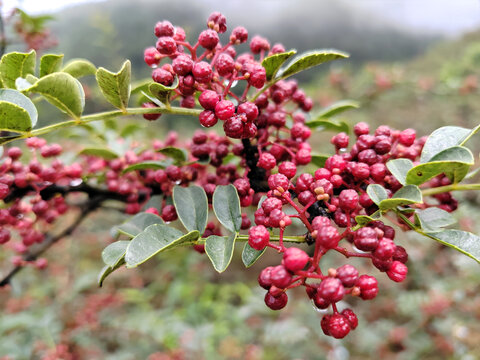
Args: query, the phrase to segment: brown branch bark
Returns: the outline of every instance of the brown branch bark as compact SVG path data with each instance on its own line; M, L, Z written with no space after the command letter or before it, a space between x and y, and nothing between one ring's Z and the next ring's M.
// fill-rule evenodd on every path
M44 188L39 192L43 200L48 200L59 194L63 196L67 195L69 193L78 192L82 192L86 194L91 198L98 197L103 197L107 199L116 200L124 202L127 200L127 196L105 189L93 187L86 183L82 182L81 184L73 186L62 186L54 184L48 186ZM18 198L22 198L27 194L36 190L31 185L23 188L18 188L13 185L10 192L4 200L5 204ZM162 193L159 187L150 186L151 191L150 193L144 192L139 192L139 199L140 203L150 195L154 195Z
M257 146L252 145L249 139L242 139L242 143L244 148L244 153L247 165L249 169L248 175L247 175L250 181L251 188L258 192L267 192L269 189L268 184L265 178L265 170L257 166L257 158L258 150Z

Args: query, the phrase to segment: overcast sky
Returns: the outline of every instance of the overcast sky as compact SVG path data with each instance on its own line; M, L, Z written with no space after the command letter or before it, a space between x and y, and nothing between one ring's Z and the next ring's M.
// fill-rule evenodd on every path
M382 16L398 23L420 31L429 31L436 32L448 35L457 35L463 32L477 28L480 28L480 0L344 0L347 4L369 10ZM2 0L6 10L21 3L21 8L30 13L49 12L53 12L64 7L79 3L98 1L103 0ZM319 0L322 1L338 1L336 0ZM275 0L278 1L291 1L289 0ZM220 1L230 1L228 0L217 0Z
M4 4L5 10L17 6L30 13L52 12L60 9L64 7L69 6L80 3L98 1L102 0L6 0L0 1Z
M398 22L409 27L413 27L430 31L440 32L449 35L453 35L480 27L480 0L356 0L349 0L349 2L355 3L361 7L368 9L381 14Z

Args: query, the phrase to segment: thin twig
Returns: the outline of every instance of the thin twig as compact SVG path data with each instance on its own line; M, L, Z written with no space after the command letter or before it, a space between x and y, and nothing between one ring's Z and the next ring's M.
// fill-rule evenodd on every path
M23 260L28 261L34 261L36 259L53 245L62 239L72 234L87 216L89 214L100 206L101 202L105 200L104 196L103 197L91 198L81 209L80 213L73 223L57 235L47 234L44 241L37 248L23 256ZM0 282L0 287L3 287L9 284L12 278L24 268L21 266L16 266L10 270Z
M0 0L0 56L1 58L4 54L6 49L7 43L5 31L5 20L3 16L3 5Z

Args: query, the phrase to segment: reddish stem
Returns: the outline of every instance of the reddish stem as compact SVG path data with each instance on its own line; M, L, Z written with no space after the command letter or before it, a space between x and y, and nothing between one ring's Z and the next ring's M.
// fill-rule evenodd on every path
M267 246L272 248L278 251L278 252L282 252L283 250L281 246L271 243L268 243Z
M301 282L297 282L299 283L293 284L288 286L285 290L290 289L303 285L303 283ZM297 279L300 280L302 279Z
M338 310L335 303L332 303L332 309L335 314L338 313Z
M225 87L223 95L223 98L225 98L229 92L232 85L235 80L236 71L235 69L231 77L227 86Z
M347 249L337 246L334 250L342 254L348 258L350 257L354 257L371 258L372 256L371 254L365 253L359 253L348 251Z
M192 47L192 46L189 42L177 41L177 44L180 45L181 45L187 48L191 54L193 62L197 60L196 51L196 47L198 46L198 42L195 47Z
M302 220L302 221L309 231L310 233L313 232L313 229L310 223L305 215L305 212L300 209L291 199L290 197L284 195L287 193L285 191L282 195L283 198L296 210L299 215L299 219Z
M249 86L251 85L247 83L246 87L241 97L241 100L244 101L245 101L249 90L251 86Z
M283 237L285 229L285 227L280 227L279 240L279 245L282 249L282 251L285 251L286 248L285 247L283 244Z
M322 280L328 277L324 275L315 273L310 271L301 271L297 272L298 275L307 278L322 279Z
M319 262L324 253L324 252L323 248L322 251L318 241L316 241L315 245L315 249L313 259L313 263L312 265L315 271L318 271L319 269Z

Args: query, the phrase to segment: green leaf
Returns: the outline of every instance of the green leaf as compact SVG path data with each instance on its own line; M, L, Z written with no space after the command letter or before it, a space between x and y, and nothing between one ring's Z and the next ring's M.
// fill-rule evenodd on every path
M178 148L169 146L169 147L162 148L156 151L161 153L164 155L173 159L177 165L184 163L188 158L188 153L183 149Z
M15 82L15 86L18 91L24 91L30 88L36 81L32 82L30 82L26 79L20 77L18 78L17 78ZM32 76L31 74L30 76Z
M1 145L14 140L19 139L22 137L18 135L13 135L15 136L1 137L0 138L0 145Z
M261 208L262 203L268 198L266 195L263 195L260 199L257 206L257 210Z
M406 185L407 183L406 179L408 171L414 167L412 166L414 166L412 161L408 159L395 159L387 162L386 165L388 169L392 174L402 185Z
M343 100L334 103L327 107L323 109L322 109L320 113L316 115L316 119L321 119L330 118L335 116L348 110L353 109L359 108L359 103L355 101L351 100Z
M295 50L290 50L289 52L285 52L271 55L263 59L262 64L266 71L266 78L268 82L273 79L280 68L285 62L285 61L298 52Z
M148 88L151 83L152 85L152 80L150 79L148 80L142 80L132 83L131 95L138 94L136 93L140 94L141 92L148 91Z
M100 287L104 286L103 285L104 280L112 273L123 265L125 264L124 258L122 257L118 263L113 267L107 265L103 268L99 274L98 279L99 288Z
M208 201L204 188L197 186L191 186L187 187L175 186L173 190L173 202L178 216L183 225L188 231L197 230L201 233L204 232L207 224L208 216Z
M391 198L383 200L378 204L380 210L386 211L384 210L394 209L399 206L412 204L417 203L421 203L423 202L421 190L415 185L406 185L398 190Z
M107 246L102 252L102 259L106 265L111 266L109 267L114 267L124 258L128 244L131 242L129 241L125 241L117 241Z
M174 92L174 91L178 86L178 78L176 78L173 84L169 87L163 85L158 83L151 83L148 87L149 92L153 95L154 98L159 100L162 103L166 105L170 102L170 97ZM155 104L159 105L158 103Z
M467 143L469 139L478 132L480 131L480 125L478 125L470 131L470 133L466 135L464 139L462 139L462 141L458 144L461 146L465 145L466 141Z
M133 268L143 263L158 254L187 242L195 241L200 237L200 233L197 230L184 234L177 229L164 225L155 224L148 227L142 232L133 238L127 248L125 256L125 260L127 268Z
M126 249L130 242L128 241L118 241L111 244L104 249L102 253L102 257L103 261L107 264L101 271L98 278L98 282L100 287L102 286L104 281L108 275L125 264L125 258Z
M36 93L38 93L45 97L47 101L72 117L78 119L81 117L85 102L85 96L83 88L79 81L67 73L57 72L40 78L34 85L26 90Z
M96 73L96 78L101 91L105 97L111 104L120 109L125 110L128 105L130 94L131 68L131 64L129 60L126 60L119 72L113 73L102 67L99 68Z
M461 146L453 146L438 153L434 156L426 163L418 165L409 170L407 174L406 180L408 184L412 184L419 185L442 173L449 177L452 182L456 183L462 180L467 174L471 165L474 163L474 157L470 150Z
M0 130L11 131L28 131L31 129L31 125L30 118L28 112L24 109L10 102L0 101Z
M10 89L0 89L0 129L8 131L28 131L36 125L38 117L37 109L30 99L18 91Z
M221 273L226 270L232 259L234 250L234 246L237 235L236 231L228 236L219 236L213 235L209 236L206 240L205 247L205 251L207 255L211 261L216 271Z
M128 124L121 130L120 135L121 138L126 138L131 136L137 132L143 129L143 126L140 125L136 123L132 123Z
M78 78L90 75L95 75L97 70L94 64L87 60L83 59L72 59L63 67L62 71L69 74L74 77Z
M211 163L211 159L209 155L208 157L196 160L189 163L187 164L197 164L201 165L206 166Z
M25 79L33 85L37 80L38 82L38 78L35 76L31 74L27 74L26 78Z
M376 184L371 184L367 187L366 191L370 198L375 204L379 205L382 200L388 199L388 194L385 188L380 185Z
M355 220L357 224L363 227L364 226L373 221L379 220L381 217L381 211L378 211L377 209L377 211L370 215L371 216L365 215L359 215L355 217Z
M37 80L38 82L38 78L31 74L27 74L26 78L24 79L26 80L33 85Z
M341 132L349 133L349 126L346 122L342 121L338 122L334 121L326 120L315 119L304 124L310 128L319 130L323 131L324 130L328 131Z
M139 170L156 169L164 169L168 166L171 165L171 162L165 161L144 161L146 162L137 163L129 166L122 171L123 175L124 174L128 172Z
M247 242L244 247L242 253L242 260L244 264L247 268L252 266L263 254L266 250L266 247L262 250L257 250L252 248Z
M405 207L400 206L396 209L401 213L403 214L407 214L409 215L416 212L416 210L415 208Z
M296 57L289 63L285 69L282 69L277 77L283 79L305 70L329 61L342 58L347 58L350 56L348 54L334 49L327 49L323 50L316 50L304 53Z
M434 156L447 149L458 145L461 146L465 144L474 134L480 130L480 125L472 129L467 129L462 127L452 126L448 126L442 127L434 131L428 138L423 147L420 160L421 163L429 162Z
M79 155L93 156L100 157L107 160L111 160L115 159L119 157L119 155L113 151L109 149L105 148L89 147L91 148L86 148L79 152Z
M159 100L148 92L148 93L142 90L141 91L141 96L138 97L137 101L138 105L142 105L145 102L151 102L153 103L159 107L164 107L164 104Z
M164 196L165 195L152 195L146 202L142 204L142 211L145 211L151 208L154 208L158 210L161 210L161 206Z
M470 257L480 263L480 237L474 234L468 232L457 230L445 230L438 233L425 233L425 235L432 239L437 241L445 245L453 248Z
M223 186L217 186L213 195L213 207L216 217L225 228L232 232L240 231L242 219L241 214L239 197L236 188L231 184Z
M420 225L424 231L428 232L432 232L437 231L444 227L450 226L456 222L455 218L448 212L439 208L433 207L422 210L417 210L416 213L420 222Z
M112 267L111 267L107 265L103 267L98 276L98 280L97 280L99 287L102 287L104 281L113 271Z
M43 15L33 16L26 13L19 8L15 8L15 12L20 15L21 22L24 27L33 33L37 33L41 32L45 30L46 22L55 19L55 17L48 15Z
M158 216L154 214L143 212L137 214L116 228L116 232L126 235L132 238L136 236L145 230L149 226L155 224L160 224L160 225L164 224L163 220Z
M0 79L4 87L11 88L15 89L15 82L18 77L25 78L29 74L34 74L35 70L36 57L36 53L33 49L31 52L27 53L13 52L3 55L0 61Z
M52 73L60 71L63 62L63 58L64 56L65 55L47 54L43 56L42 57L40 61L40 77L51 74Z
M312 154L311 157L311 163L317 166L318 167L324 167L327 159L331 156L327 155L317 154Z

